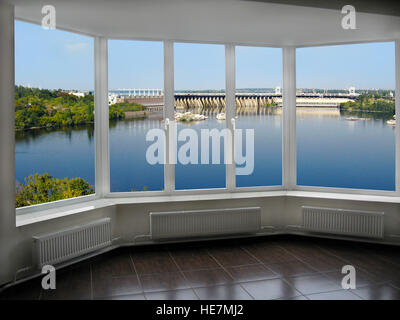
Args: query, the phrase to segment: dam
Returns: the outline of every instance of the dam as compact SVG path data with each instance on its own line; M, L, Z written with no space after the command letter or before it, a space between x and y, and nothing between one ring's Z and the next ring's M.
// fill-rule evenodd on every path
M201 114L213 114L225 112L225 93L221 92L185 93L175 93L175 110L181 112L190 111ZM262 114L267 112L268 107L282 107L282 95L280 92L276 93L236 93L236 114ZM324 94L320 93L298 93L296 97L296 107L309 108L339 108L342 103L356 100L358 95L353 93ZM128 93L119 95L117 100L120 102L126 101L143 105L149 110L163 110L164 102L162 90L149 90L147 95L145 91L140 90L140 94L132 94L133 90Z

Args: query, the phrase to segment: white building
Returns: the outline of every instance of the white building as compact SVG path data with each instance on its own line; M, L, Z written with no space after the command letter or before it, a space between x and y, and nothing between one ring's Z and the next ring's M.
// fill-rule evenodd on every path
M73 95L79 97L84 97L85 95L85 93L83 92L75 91L74 91L67 92L71 95Z
M117 103L117 95L112 93L109 93L108 96L108 102L109 106L110 106Z
M349 87L348 92L350 93L348 94L352 96L356 95L355 91L355 87Z

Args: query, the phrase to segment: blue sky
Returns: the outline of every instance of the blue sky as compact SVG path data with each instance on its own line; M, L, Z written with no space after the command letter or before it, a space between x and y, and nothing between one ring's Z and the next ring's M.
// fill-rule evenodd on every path
M53 89L59 88L66 89L93 90L93 38L56 30L45 30L38 26L27 23L16 21L15 26L15 78L16 84ZM370 88L394 89L394 43L376 43L339 46L331 46L297 49L297 88L345 88L352 86L362 89ZM163 88L163 46L160 42L109 40L109 88ZM223 89L225 85L225 58L223 45L175 43L175 90L206 89ZM236 47L236 88L271 88L282 85L282 66L281 49L254 47Z

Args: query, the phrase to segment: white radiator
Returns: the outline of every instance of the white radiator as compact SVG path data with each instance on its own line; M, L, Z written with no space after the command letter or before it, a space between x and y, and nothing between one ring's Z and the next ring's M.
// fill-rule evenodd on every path
M306 230L314 232L324 233L339 234L355 236L371 238L383 238L384 230L384 212L377 212L341 209L302 206L302 227Z
M83 225L77 226L47 234L33 237L34 241L34 257L36 264L40 267L47 264L52 265L80 256L105 247L111 244L111 218L105 218Z
M221 235L240 234L255 233L259 231L261 226L261 209L258 207L252 207L248 208L218 209L187 211L161 212L150 212L150 229L152 239L185 238L210 236Z

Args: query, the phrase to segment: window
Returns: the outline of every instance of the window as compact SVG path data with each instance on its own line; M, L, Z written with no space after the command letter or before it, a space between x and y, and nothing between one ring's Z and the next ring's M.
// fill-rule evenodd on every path
M16 195L16 207L21 207L58 200L88 195L94 193L94 159L93 112L94 108L93 95L93 38L56 30L47 30L32 24L16 21L15 27L15 149L17 190Z
M297 185L382 190L395 190L395 134L394 103L395 73L394 43L389 42L306 48L297 49Z
M282 185L282 107L280 95L282 83L282 50L277 48L250 47L238 46L236 50L236 128L243 131L237 134L242 135L241 143L236 146L243 159L237 159L236 187L244 187Z
M178 157L175 169L175 186L177 190L188 189L221 188L225 187L224 138L225 121L224 117L225 109L225 49L223 45L214 45L179 43L175 43L174 48L175 106L175 117L177 121L177 139Z
M110 118L109 127L110 155L110 192L159 191L164 190L164 165L162 160L164 156L164 139L158 141L159 133L163 131L163 98L162 94L163 82L163 44L160 42L109 40L109 104ZM149 160L147 156L147 150L158 143L162 144L159 149L155 151L155 159Z

